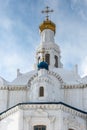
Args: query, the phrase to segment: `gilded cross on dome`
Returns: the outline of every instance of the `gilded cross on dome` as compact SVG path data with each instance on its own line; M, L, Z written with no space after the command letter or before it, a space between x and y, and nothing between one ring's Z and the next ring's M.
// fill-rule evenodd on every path
M49 16L48 14L54 11L52 9L50 10L48 6L47 6L45 10L41 10L43 11L41 12L46 14L46 20L48 20Z
M48 6L45 8L46 9L41 12L46 14L46 20L43 21L43 23L41 23L39 27L40 31L41 32L46 29L49 29L54 32L54 35L56 30L56 25L50 20L49 19L49 13L52 13L53 11L51 8L50 10Z

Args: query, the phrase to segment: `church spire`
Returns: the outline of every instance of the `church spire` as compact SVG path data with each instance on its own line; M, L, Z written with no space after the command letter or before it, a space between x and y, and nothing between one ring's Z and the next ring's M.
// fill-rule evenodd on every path
M49 70L55 68L61 68L62 66L61 59L60 50L59 46L55 43L54 35L55 37L56 25L50 20L49 19L49 13L53 12L53 10L49 9L48 5L45 10L42 11L42 13L46 13L46 18L39 27L40 31L40 33L41 39L40 44L37 49L36 54L36 69L37 67L39 71L39 69L44 69L44 66L47 71L49 67ZM38 68L37 66L38 64Z
M48 6L47 6L45 10L44 10L41 12L46 14L46 20L42 21L44 22L39 26L39 28L41 32L46 29L49 29L55 33L56 27L56 25L50 20L49 19L49 15L48 14L53 12L52 8L51 11Z

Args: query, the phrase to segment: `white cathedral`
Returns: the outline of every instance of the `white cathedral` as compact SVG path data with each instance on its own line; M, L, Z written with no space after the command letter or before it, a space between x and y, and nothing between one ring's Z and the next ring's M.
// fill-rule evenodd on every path
M17 70L17 77L11 82L9 82L4 79L0 77L0 130L87 130L87 76L86 76L82 78L79 76L77 66L73 67L75 68L71 70L66 70L63 68L63 64L61 62L61 52L59 47L55 42L54 38L56 31L56 25L50 20L48 18L44 21L42 23L39 27L40 31L41 41L36 52L36 58L35 69L32 71L25 73L21 73L20 70ZM48 13L49 11L47 8L46 12Z

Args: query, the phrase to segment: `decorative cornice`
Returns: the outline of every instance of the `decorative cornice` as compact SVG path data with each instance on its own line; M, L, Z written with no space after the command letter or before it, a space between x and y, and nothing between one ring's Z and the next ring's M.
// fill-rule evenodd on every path
M16 106L16 107L11 108L13 109L8 109L8 110L3 112L3 113L0 114L0 121L5 118L14 113L18 111L19 107L20 106Z
M34 80L35 76L36 78L38 74L37 73L33 75L28 82L28 87L32 86L31 85L31 81Z
M48 71L48 74L53 76L57 78L60 82L61 84L61 88L64 89L72 89L75 88L73 89L82 88L87 88L87 84L67 84L65 83L60 75L53 71ZM28 83L28 86L31 86L31 81L33 81L36 76L37 78L38 74L37 73L31 77ZM49 82L47 78L47 80L43 78L42 80L40 77L39 81L43 81L51 83L50 82L50 80Z
M55 47L57 46L52 47L54 46L50 47L45 47L45 52L48 51L53 50L59 54L60 52L59 48ZM36 55L37 53L38 55L39 51L38 49Z
M48 71L48 74L53 76L56 77L61 83L63 87L65 83L64 82L60 75L52 71Z
M54 85L51 79L50 79L46 77L40 77L38 78L31 83L32 84L39 82L40 83L41 81L41 83L45 82L49 84Z
M46 72L50 75L54 76L55 77L59 80L61 84L61 88L64 89L72 89L83 88L87 88L87 84L80 83L78 84L69 84L65 83L60 75L53 71L48 70L50 71ZM31 81L33 81L36 76L37 78L38 74L37 73L33 75L30 79L28 83L28 86L31 86ZM45 79L44 81L46 81ZM40 80L41 80L41 79L40 78ZM49 81L48 80L48 82L49 82Z
M65 89L72 89L75 88L73 89L82 88L87 88L87 84L74 84L70 85L66 84L60 88Z
M39 109L54 110L61 110L68 113L72 114L73 116L77 116L83 118L83 119L87 119L87 113L83 111L79 110L75 109L77 108L70 107L72 108L68 107L68 105L64 105L64 104L60 102L57 104L53 103L55 104L50 103L52 104L48 103L34 103L36 104L32 103L28 104L30 103L21 103L11 108L6 111L5 111L2 113L0 113L0 120L1 120L14 113L21 109L22 110L27 110L31 109L34 110Z
M18 85L11 85L9 86L4 86L0 87L0 90L6 90L13 91L18 90L16 91L25 90L27 89L27 85L22 85L24 86Z
M49 76L51 75L58 79L60 82L62 87L63 86L64 86L65 83L64 82L60 75L52 71L49 71L47 72ZM45 77L41 78L40 78L33 82L37 82L37 80L47 82L52 84L52 83L48 78L47 80ZM37 72L36 74L31 77L28 83L29 88L30 87L32 82L34 79L34 78L38 76Z

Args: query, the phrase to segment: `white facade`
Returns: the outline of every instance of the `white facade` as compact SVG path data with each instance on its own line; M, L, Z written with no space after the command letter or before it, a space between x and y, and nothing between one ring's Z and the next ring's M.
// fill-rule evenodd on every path
M65 70L61 62L61 54L59 46L55 43L54 36L55 34L53 30L47 28L40 32L41 36L41 41L39 46L36 52L36 57L35 70L27 73L23 74L18 70L17 71L17 78L12 82L8 82L2 78L0 78L0 130L10 130L8 129L15 130L37 130L33 128L35 127L33 126L46 126L46 130L87 130L87 77L81 78L78 74L77 66L73 67L75 68L70 71L71 70ZM44 63L46 59L46 53L49 57L48 56L49 64L49 71L45 68L40 68L38 69L37 65L41 63L44 56ZM39 130L43 130L40 128L36 129Z

